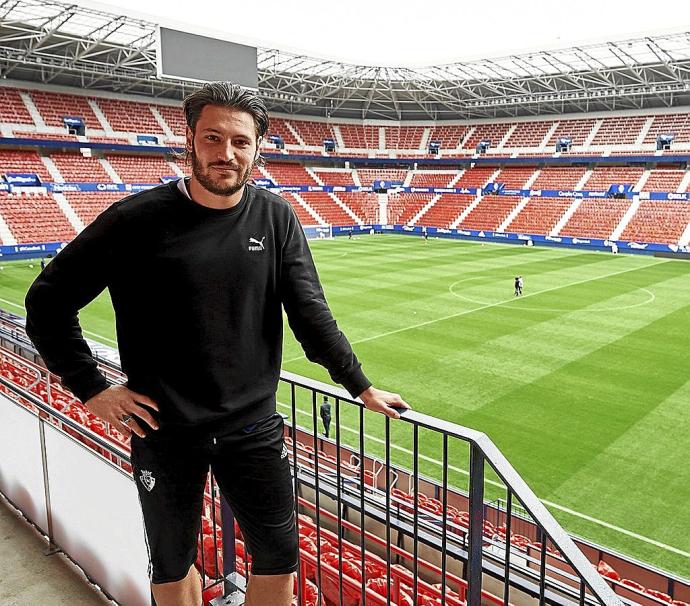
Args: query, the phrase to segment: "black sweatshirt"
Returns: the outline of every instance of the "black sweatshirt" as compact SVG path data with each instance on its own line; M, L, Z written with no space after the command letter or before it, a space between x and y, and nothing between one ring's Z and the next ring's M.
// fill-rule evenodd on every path
M190 426L241 427L274 413L282 350L282 310L284 306L290 326L310 360L324 365L332 378L356 397L370 385L347 339L338 328L327 305L303 231L289 202L270 192L247 185L241 201L232 209L211 209L189 200L173 182L126 198L108 208L47 265L32 285L26 297L27 331L47 365L82 402L108 387L81 333L77 312L108 287L116 316L118 345L128 387L159 402L161 427Z

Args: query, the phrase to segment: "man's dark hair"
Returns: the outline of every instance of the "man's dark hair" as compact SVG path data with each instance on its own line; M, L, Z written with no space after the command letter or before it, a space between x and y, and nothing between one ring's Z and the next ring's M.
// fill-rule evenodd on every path
M234 83L225 81L207 83L201 88L187 95L183 102L183 107L187 124L193 133L203 109L207 105L214 105L243 111L249 113L252 117L256 126L257 139L265 136L268 131L269 123L269 116L264 102L255 92L245 89Z

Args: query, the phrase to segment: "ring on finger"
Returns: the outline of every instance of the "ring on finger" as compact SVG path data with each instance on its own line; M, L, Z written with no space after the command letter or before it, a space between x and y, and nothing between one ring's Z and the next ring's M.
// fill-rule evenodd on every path
M132 415L130 414L124 414L120 419L122 423L126 425L132 418Z

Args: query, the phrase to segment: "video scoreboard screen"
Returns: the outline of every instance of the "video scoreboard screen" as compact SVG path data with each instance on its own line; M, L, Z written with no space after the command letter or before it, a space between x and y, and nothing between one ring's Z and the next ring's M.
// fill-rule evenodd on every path
M202 82L226 80L231 81L244 87L254 89L258 89L257 48L241 44L163 27L158 27L157 72L158 77L165 77Z

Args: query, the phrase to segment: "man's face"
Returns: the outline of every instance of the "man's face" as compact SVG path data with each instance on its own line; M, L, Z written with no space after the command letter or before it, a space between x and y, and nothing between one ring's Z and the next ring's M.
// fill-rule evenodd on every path
M230 196L240 191L250 178L254 161L257 154L257 134L252 116L244 111L212 105L208 105L203 108L194 133L187 127L187 147L191 152L193 175L200 185L213 194L221 196Z

